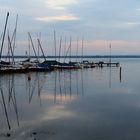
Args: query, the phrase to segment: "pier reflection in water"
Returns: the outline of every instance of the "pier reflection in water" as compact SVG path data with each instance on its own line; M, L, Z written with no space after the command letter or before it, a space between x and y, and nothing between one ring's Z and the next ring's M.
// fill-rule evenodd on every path
M25 121L23 117L30 115L28 113L31 112L36 108L33 109L33 106L39 104L40 106L42 105L42 101L40 100L46 101L50 101L54 104L55 103L60 103L69 101L73 99L75 97L71 97L73 96L83 94L83 80L81 76L82 72L82 70L78 71L74 71L68 70L70 71L56 71L49 73L30 73L31 77L30 81L28 78L28 74L18 74L4 75L0 75L0 92L1 96L0 100L1 106L1 125L1 129L6 129L8 128L9 130L16 127L16 126L20 127L20 121ZM28 112L25 111L30 111L27 113ZM29 107L32 106L31 108ZM30 108L31 110L28 109ZM31 117L33 120L32 116ZM7 123L7 128L6 126Z
M93 69L81 69L75 70L55 71L48 73L30 73L31 79L28 79L28 74L0 75L0 90L1 96L0 100L1 106L0 111L1 113L0 118L1 122L0 129L1 134L6 134L7 132L14 135L16 133L15 137L19 136L24 138L29 136L28 133L32 131L37 129L42 125L44 131L48 131L48 127L55 127L57 130L58 128L54 126L57 120L61 122L64 118L66 125L67 123L67 127L71 121L76 121L78 116L83 112L88 114L87 110L88 100L93 97L97 98L97 94L101 95L103 91L104 93L108 92L108 81L110 81L109 84L112 87L119 84L119 68L112 68L112 71L108 68L97 68ZM94 107L95 103L94 103L88 108ZM81 124L77 124L76 128L77 127L81 127ZM45 123L49 123L47 129L46 127ZM78 110L80 104L82 108ZM50 124L53 120L54 122L51 126ZM110 84L113 80L113 85ZM80 122L81 121L81 117L79 117ZM70 122L67 122L67 118L68 119ZM3 135L0 135L1 139ZM86 120L91 119L90 117ZM106 91L103 90L106 89ZM71 118L72 120L69 120Z

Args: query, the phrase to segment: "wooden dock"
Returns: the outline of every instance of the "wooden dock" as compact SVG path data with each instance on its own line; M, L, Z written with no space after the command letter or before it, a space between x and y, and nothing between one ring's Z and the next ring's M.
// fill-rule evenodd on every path
M102 67L117 67L121 64L118 62L106 62L101 61L94 63L97 65L95 66Z
M23 73L36 72L49 72L55 69L51 68L53 69L41 68L6 68L4 69L0 69L0 74L6 74L19 73Z
M52 66L49 68L45 67L47 68L43 67L26 67L28 68L24 67L19 68L17 67L18 68L10 67L0 67L0 74L6 74L17 73L21 73L36 72L48 72L58 69L62 69L60 70L65 69L63 70L67 69L71 69L72 71L72 69L87 68L102 67L119 67L120 65L120 63L118 62L108 62L101 61L92 63L87 62L83 64L85 65L82 64L80 67L74 66L76 67L65 67L67 68L63 67L60 67Z

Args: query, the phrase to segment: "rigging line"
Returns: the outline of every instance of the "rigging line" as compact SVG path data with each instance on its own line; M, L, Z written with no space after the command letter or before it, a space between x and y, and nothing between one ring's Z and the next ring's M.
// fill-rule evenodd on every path
M6 30L8 21L9 13L8 11L7 15L4 29L4 33L3 34L1 47L0 54L0 59L1 61L2 52L4 43Z
M28 33L31 43L34 53L38 61L38 57L36 52L35 49L32 38L30 33L28 31Z

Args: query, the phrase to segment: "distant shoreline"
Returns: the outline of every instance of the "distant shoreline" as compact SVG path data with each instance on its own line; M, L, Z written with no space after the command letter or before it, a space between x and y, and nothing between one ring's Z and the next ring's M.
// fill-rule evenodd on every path
M56 57L54 56L46 56L46 58L140 58L140 55L110 55L112 56L108 55L86 55L82 56L70 56L64 57L66 56L59 56L61 57L57 56ZM18 55L13 57L16 58L29 58L28 56L20 55L21 56ZM10 56L6 57L8 56L2 56L2 58L12 58L12 56L8 57ZM30 56L30 58L35 58L37 57L35 56ZM38 56L38 58L43 58L43 56Z

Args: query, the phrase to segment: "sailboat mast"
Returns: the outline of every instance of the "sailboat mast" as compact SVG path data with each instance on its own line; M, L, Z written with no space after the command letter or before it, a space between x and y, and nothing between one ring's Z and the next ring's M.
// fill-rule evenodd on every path
M0 53L0 61L1 59L2 53L4 42L6 30L8 21L9 13L8 11L5 24L3 37L2 40L1 48Z
M65 63L65 59L66 49L66 37L65 35L65 39L64 48L64 61Z
M67 57L69 50L72 51L70 50L71 48L71 36L70 38L70 43L66 52L66 54L64 58L64 63L65 61L65 60ZM70 53L71 55L71 52Z
M15 47L16 33L17 31L17 27L18 17L18 13L16 17L16 22L14 32L13 34L14 38L13 49L12 47L13 51L13 55L14 55ZM12 41L11 40L11 42L12 42Z
M70 63L71 61L71 35L70 37Z
M109 46L110 50L110 60L109 61L111 66L111 42Z
M83 51L84 41L84 37L82 37L82 63L83 61Z
M38 61L38 57L36 52L35 49L32 39L31 35L29 34L31 33L28 33L29 37L30 38L33 49L35 55Z
M9 50L11 51L12 59L12 63L14 64L15 63L14 58L14 52L13 51L14 47L12 50L12 47L10 37L8 33L8 38ZM9 57L10 57L10 56L9 55Z
M76 62L78 62L78 51L79 43L78 45L79 40L77 36L77 42L76 55Z
M28 45L29 49L28 47L29 51L28 57L30 60L30 38L28 34Z
M38 43L38 58L40 55L40 48L39 50L40 47ZM41 31L38 36L38 39L41 40Z
M56 59L56 33L54 29L54 41L55 53L55 61Z
M37 39L39 47L40 47L42 53L45 60L46 61L47 61L42 47L39 39Z
M59 62L60 62L61 50L62 37L61 35L60 39L60 43L59 50Z

